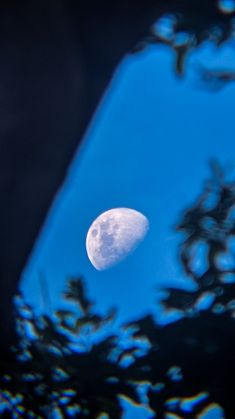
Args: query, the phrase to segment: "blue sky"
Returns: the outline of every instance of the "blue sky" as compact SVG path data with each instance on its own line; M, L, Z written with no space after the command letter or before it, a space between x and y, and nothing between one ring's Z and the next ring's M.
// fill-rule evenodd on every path
M232 127L234 115L234 101L235 85L226 86L221 92L213 93L198 88L195 68L198 62L213 66L231 68L232 64L230 45L219 50L211 44L206 44L188 58L186 75L182 80L176 77L173 70L174 58L168 47L150 48L144 53L126 58L118 68L111 84L88 130L81 149L74 159L63 187L56 198L30 261L22 278L22 289L27 300L39 311L43 308L39 277L40 272L45 276L52 307L61 307L62 302L61 295L68 277L83 275L90 297L96 302L98 311L104 312L115 305L119 310L119 318L123 321L132 319L152 310L156 311L157 292L169 285L189 288L194 285L183 274L178 262L177 245L181 238L174 230L174 226L179 220L181 211L195 201L209 175L208 160L213 157L224 163L234 163L235 145ZM85 241L89 226L100 213L114 207L129 207L140 211L148 218L150 225L149 233L135 252L118 265L106 271L97 271L91 264L86 254Z
M42 302L39 277L40 271L45 276L53 308L61 305L61 293L69 276L82 275L85 279L90 296L97 304L97 308L102 311L114 305L119 308L120 318L126 320L140 315L156 307L156 291L173 284L182 287L191 287L190 280L183 276L177 257L177 245L181 237L174 230L174 225L178 221L182 210L194 202L209 174L208 161L212 156L223 163L232 162L235 149L232 127L233 122L235 85L227 86L217 94L197 88L196 66L198 62L213 66L231 68L231 47L227 46L220 50L206 43L197 53L192 53L187 62L186 75L182 80L176 77L173 70L174 60L172 52L167 47L150 48L144 53L126 58L118 68L86 135L83 145L72 164L63 188L59 192L23 277L22 288L28 301L40 309ZM145 240L132 255L118 265L106 271L96 271L88 259L85 247L86 234L91 223L101 212L114 207L129 207L142 212L149 219L150 229Z

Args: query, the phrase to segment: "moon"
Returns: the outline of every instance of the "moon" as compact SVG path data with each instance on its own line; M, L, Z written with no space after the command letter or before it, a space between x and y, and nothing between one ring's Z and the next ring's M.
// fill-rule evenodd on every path
M149 226L148 219L141 213L133 209L127 208L115 208L104 212L97 217L91 225L88 231L86 239L86 248L88 257L93 266L98 270L105 270L117 264L135 250L138 245L144 238L147 233Z

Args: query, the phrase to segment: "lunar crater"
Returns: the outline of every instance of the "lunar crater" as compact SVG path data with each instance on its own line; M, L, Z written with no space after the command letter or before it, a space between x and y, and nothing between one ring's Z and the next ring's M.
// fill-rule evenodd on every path
M96 229L93 229L91 233L93 237L96 237L98 232Z

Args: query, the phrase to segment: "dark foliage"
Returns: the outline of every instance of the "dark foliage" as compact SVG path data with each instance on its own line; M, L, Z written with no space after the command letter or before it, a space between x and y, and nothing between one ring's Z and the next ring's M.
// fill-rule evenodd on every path
M190 1L186 4L182 1L165 2L166 8L151 27L149 34L146 38L133 49L133 52L138 52L143 50L151 45L156 45L163 44L170 47L175 52L175 71L178 76L182 76L185 70L186 58L191 51L197 48L205 41L212 41L218 47L228 40L233 38L234 34L234 26L235 8L227 9L223 5L224 1L213 1L203 2ZM220 70L208 69L199 63L197 70L202 82L204 83L204 87L209 86L211 89L218 90L228 83L234 80L234 70Z
M191 276L198 286L197 292L188 293L183 290L169 289L169 294L164 303L166 308L179 308L182 313L182 319L162 327L150 315L123 326L122 331L111 333L112 322L115 318L115 312L108 313L105 318L98 315L86 294L83 279L70 279L65 297L77 305L77 310L58 310L52 318L44 315L36 317L30 306L26 305L19 294L16 300L18 344L12 349L14 356L9 364L2 363L0 385L2 417L30 418L35 417L57 417L60 413L63 417L96 418L103 412L113 419L123 417L121 397L125 397L138 406L144 403L140 390L143 384L147 385L145 395L151 414L158 418L165 418L168 412L184 419L193 419L217 405L223 409L226 418L231 419L235 418L234 391L235 357L233 349L235 345L235 266L226 269L217 261L223 256L229 261L231 243L234 237L235 182L225 181L219 167L213 163L213 177L194 206L186 211L177 227L178 231L184 233L180 249L180 259L186 274ZM196 248L203 241L206 251L197 258L203 264L204 272L199 274L196 269ZM123 333L129 337L123 345Z
M175 69L178 75L184 74L185 58L190 51L206 40L211 39L219 46L232 35L234 12L219 7L220 2L216 0L153 0L98 2L67 0L31 2L10 0L1 2L0 11L0 24L1 55L0 78L1 84L0 123L1 130L0 141L0 189L1 195L0 228L0 322L1 356L5 356L9 344L14 341L12 299L17 290L20 275L29 256L53 199L65 178L68 166L81 140L99 101L108 85L117 66L126 55L152 45L163 43L170 46L176 53ZM233 79L231 72L215 74L206 69L200 72L203 81L210 85L222 86ZM167 15L172 23L172 31L166 35L161 18Z

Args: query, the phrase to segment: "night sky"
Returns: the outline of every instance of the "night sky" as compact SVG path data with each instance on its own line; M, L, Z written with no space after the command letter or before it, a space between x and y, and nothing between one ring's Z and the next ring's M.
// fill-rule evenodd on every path
M160 297L160 291L170 285L194 289L194 285L183 273L178 262L177 245L182 238L175 230L175 226L180 219L183 210L195 202L210 174L208 162L213 157L225 166L234 164L235 144L233 130L235 82L217 91L211 91L200 86L197 70L199 63L212 68L233 68L231 43L219 50L212 44L207 43L187 58L185 76L181 79L174 74L174 54L166 47L152 47L137 55L127 57L120 65L107 92L93 120L82 145L70 168L64 187L58 194L31 259L23 275L22 286L26 299L38 310L45 309L40 282L40 274L44 277L47 285L50 303L54 309L62 306L61 292L65 289L66 279L72 276L83 276L90 296L97 304L96 308L102 312L113 306L119 307L119 320L125 321L135 318L152 310L162 322L160 307L155 303ZM106 271L97 271L91 264L86 254L85 241L89 226L100 213L114 207L129 207L140 211L148 218L150 226L148 234L137 250L118 265ZM214 412L213 418L222 417ZM144 417L140 411L137 417Z

